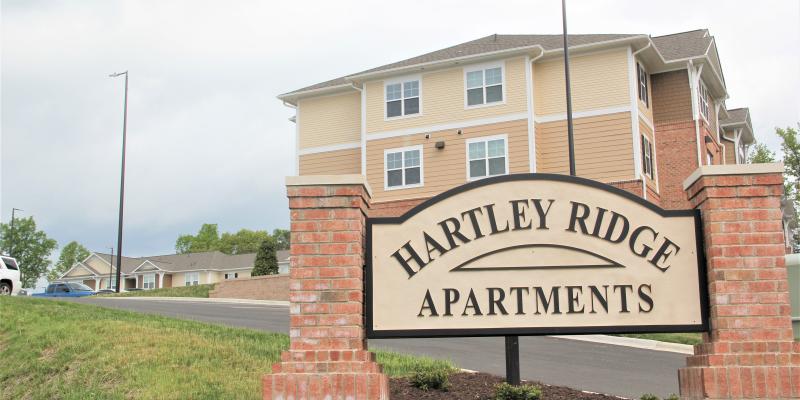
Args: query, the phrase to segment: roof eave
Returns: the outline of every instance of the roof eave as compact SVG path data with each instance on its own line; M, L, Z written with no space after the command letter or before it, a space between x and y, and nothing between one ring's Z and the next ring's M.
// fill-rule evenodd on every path
M340 92L345 92L351 90L356 90L350 82L346 84L324 87L315 89L292 92L290 92L277 96L277 99L294 106L297 106L297 101L303 98L308 97L332 94Z

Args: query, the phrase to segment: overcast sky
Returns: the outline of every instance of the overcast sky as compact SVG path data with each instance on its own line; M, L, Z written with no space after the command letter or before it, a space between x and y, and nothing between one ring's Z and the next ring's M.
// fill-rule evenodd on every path
M124 255L134 256L172 253L177 235L195 232L203 222L218 223L221 230L288 228L288 214L283 177L293 173L294 125L287 120L294 113L274 97L290 90L495 33L561 33L560 1L408 1L402 4L373 1L104 1L2 0L0 216L8 222L12 207L24 209L22 216L34 216L39 226L62 245L75 239L95 251L107 251L116 241L124 78L108 78L110 72L129 70L130 76ZM570 33L640 33L660 35L707 27L716 38L730 95L728 107L750 106L757 138L777 150L774 126L793 126L800 118L800 2L793 0L725 1L627 1L569 0Z

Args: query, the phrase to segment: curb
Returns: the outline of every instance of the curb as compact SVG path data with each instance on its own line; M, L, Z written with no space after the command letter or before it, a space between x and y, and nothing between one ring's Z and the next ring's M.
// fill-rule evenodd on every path
M202 303L216 303L239 304L267 305L270 306L282 306L289 307L289 301L260 300L248 299L234 299L212 298L175 297L132 297L114 297L110 296L108 297L97 297L103 299L124 300L153 301L191 302Z
M556 336L549 336L554 338L580 341L613 345L656 351L668 352L692 355L694 354L694 346L690 345L658 341L654 340L604 335L577 335L563 336L560 335Z

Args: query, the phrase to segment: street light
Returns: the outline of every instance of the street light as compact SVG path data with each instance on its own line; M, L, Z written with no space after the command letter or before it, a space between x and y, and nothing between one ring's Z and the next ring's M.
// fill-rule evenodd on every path
M13 250L13 248L15 237L14 223L15 219L15 211L24 211L24 210L16 208L12 208L12 213L10 226L9 239L9 256L14 257Z
M128 71L110 74L109 77L118 77L125 74L124 110L123 124L121 168L120 191L118 228L117 247L117 261L116 284L116 292L120 292L121 268L119 268L122 262L121 258L122 250L123 222L124 189L125 171L126 139L127 115L128 78L128 77Z

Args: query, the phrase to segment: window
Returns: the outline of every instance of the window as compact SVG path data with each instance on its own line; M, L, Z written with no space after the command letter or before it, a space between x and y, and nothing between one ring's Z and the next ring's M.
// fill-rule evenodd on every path
M648 76L646 71L641 63L637 63L638 88L638 92L639 98L649 108L648 87Z
M503 175L507 173L508 155L507 157L506 135L492 137L472 139L467 141L467 162L468 176L469 180L477 179L490 176Z
M474 70L466 70L465 74L466 100L466 106L475 106L501 102L503 101L503 70L502 66L494 66L489 68Z
M654 175L653 172L652 146L648 138L644 136L641 137L642 155L642 167L645 175L652 179Z
M194 286L199 285L199 272L192 272L184 274L185 280L185 286Z
M141 286L145 289L154 289L155 287L155 274L146 274L148 275L143 275L143 286Z
M90 287L86 285L81 283L71 282L72 283L67 283L65 286L69 289L75 291L92 291L94 290ZM70 290L66 290L64 291L68 291Z
M13 258L6 257L2 257L3 264L5 264L6 268L10 270L18 270L18 266Z
M62 293L69 292L69 290L66 284L58 284L60 285L56 285L55 290L56 293Z
M707 165L713 165L713 154L710 152L712 151L707 151Z
M238 273L228 273L224 274L224 280L234 279L238 278Z
M406 188L422 186L423 182L422 177L422 146L415 146L413 147L385 150L385 190L393 189Z
M385 87L386 107L386 117L390 118L416 114L420 113L420 80L417 79L386 83Z
M112 278L111 279L107 278L105 278L101 280L101 286L102 288L115 290L116 288L116 279Z
M701 115L707 122L709 119L709 107L707 99L708 97L707 89L702 81L699 81L698 90L698 103Z

